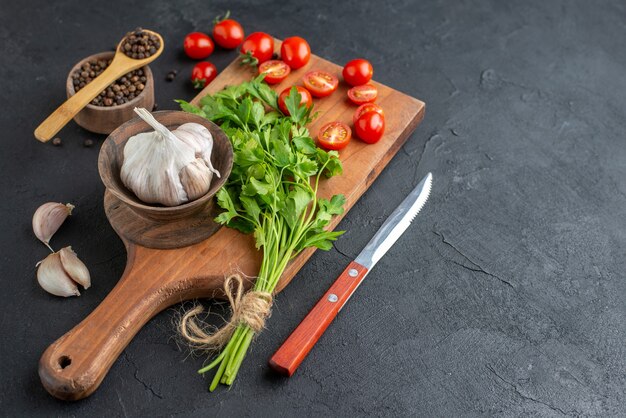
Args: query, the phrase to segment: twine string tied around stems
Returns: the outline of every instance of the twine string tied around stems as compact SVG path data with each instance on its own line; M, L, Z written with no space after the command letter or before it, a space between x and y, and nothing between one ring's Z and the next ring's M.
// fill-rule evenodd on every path
M224 292L229 301L231 312L231 317L224 325L213 332L208 332L201 322L197 321L196 316L203 312L203 308L200 304L184 314L179 324L179 332L195 349L204 350L219 350L226 345L239 325L246 325L256 334L264 328L266 319L270 316L273 298L271 293L253 290L246 292L241 274L232 274L225 279L224 286Z

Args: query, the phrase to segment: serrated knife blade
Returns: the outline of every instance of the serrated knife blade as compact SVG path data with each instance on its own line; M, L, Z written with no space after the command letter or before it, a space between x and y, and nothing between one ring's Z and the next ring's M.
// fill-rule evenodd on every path
M415 217L421 210L429 197L432 185L432 174L428 173L391 214L354 261L350 262L348 266L304 319L270 359L269 363L272 368L280 373L288 376L292 375L333 320L373 267L388 251L408 228Z
M428 173L395 210L391 214L357 257L355 261L371 270L374 266L387 252L407 229L416 216L421 210L429 197L432 185L432 174Z

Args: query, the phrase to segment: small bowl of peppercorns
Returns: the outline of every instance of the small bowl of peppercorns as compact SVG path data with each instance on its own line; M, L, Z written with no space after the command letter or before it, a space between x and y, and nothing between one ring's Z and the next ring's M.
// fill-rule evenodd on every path
M144 66L123 76L110 85L95 98L74 117L76 123L87 130L95 133L108 134L115 130L120 125L136 116L133 110L136 106L151 109L154 105L154 79L149 66ZM68 98L85 86L104 71L110 64L115 53L111 51L92 55L82 60L73 67L68 76L66 88Z

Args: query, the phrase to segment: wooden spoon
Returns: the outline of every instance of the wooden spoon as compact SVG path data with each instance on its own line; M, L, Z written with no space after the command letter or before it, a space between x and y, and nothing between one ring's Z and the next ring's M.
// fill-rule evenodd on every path
M52 138L79 112L105 89L116 80L125 74L142 67L155 60L162 52L164 48L164 41L160 34L149 30L141 29L148 34L156 36L160 42L160 47L156 53L145 59L134 59L128 56L122 51L122 47L125 37L120 41L117 47L116 52L111 63L103 72L66 101L59 107L45 120L38 126L34 132L34 136L41 142L47 142Z

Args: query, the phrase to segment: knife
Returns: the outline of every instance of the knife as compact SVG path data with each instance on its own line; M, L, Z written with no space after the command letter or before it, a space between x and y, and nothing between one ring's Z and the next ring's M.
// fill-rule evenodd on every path
M428 173L387 219L354 261L350 262L348 266L304 319L269 360L270 367L281 374L291 376L309 353L312 348L376 263L380 260L407 229L415 217L420 211L428 199L432 183L432 174Z

